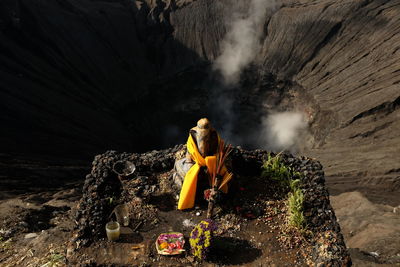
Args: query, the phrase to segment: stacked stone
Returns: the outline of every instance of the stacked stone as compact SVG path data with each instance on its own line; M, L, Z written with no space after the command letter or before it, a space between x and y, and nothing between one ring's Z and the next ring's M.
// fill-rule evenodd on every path
M105 237L105 225L109 220L112 212L116 205L120 204L123 195L127 195L117 174L113 172L113 167L116 162L129 160L134 163L136 167L135 176L149 176L154 174L172 169L175 161L175 153L184 146L176 146L176 147L160 151L153 151L141 154L119 153L115 151L108 151L103 154L96 156L92 164L91 172L86 177L83 189L83 196L79 202L77 212L75 217L76 225L75 233L72 242L84 245L88 244L92 241ZM143 184L137 186L145 188L148 179L142 179Z
M329 199L329 194L325 186L325 180L323 167L319 161L305 157L297 158L290 157L286 162L290 162L294 169L302 174L301 179L301 185L304 195L304 214L307 222L307 226L312 232L317 234L314 238L314 246L312 256L314 263L318 266L351 266L351 260L348 252L337 220Z
M131 154L125 153L119 154L114 151L109 151L94 158L92 172L87 175L83 189L83 196L79 204L76 216L77 230L74 239L75 244L79 239L84 244L90 240L94 240L105 236L104 227L113 209L125 194L122 184L118 177L112 170L114 164L118 161L128 160L134 163L136 167L136 176L154 177L159 173L172 170L177 153L184 149L183 144L172 148L160 151L153 151L141 154ZM315 233L312 260L316 265L343 266L351 264L350 258L343 239L338 222L329 201L329 195L326 189L323 169L322 165L316 160L304 157L297 157L283 152L280 156L284 164L301 173L301 182L300 186L304 194L304 214L306 218L308 229ZM233 173L242 176L252 176L260 175L261 166L268 157L269 153L264 150L248 151L238 147L233 150L227 163L228 168L232 169ZM148 183L147 179L142 179L144 183ZM276 155L271 153L272 157ZM146 186L141 184L137 186Z
M264 161L268 158L268 152L264 150L255 150L251 151L245 150L240 147L236 147L232 152L228 160L232 163L228 164L231 165L234 174L246 176L259 175L262 166ZM276 154L271 153L272 157Z
M79 239L82 245L86 244L91 240L95 240L104 236L104 227L107 222L110 215L116 204L116 200L120 197L122 189L122 185L116 174L112 172L112 167L117 158L123 157L124 155L119 155L114 151L109 151L101 155L97 155L93 161L91 173L86 176L85 182L83 188L83 195L78 205L78 208L75 219L76 223L76 231L73 242Z
M125 159L132 161L136 167L136 171L137 175L149 176L162 172L171 170L173 168L175 160L175 154L184 147L181 145L177 145L175 147L159 151L155 150L148 152L140 154L131 154Z
M280 157L283 163L287 166L291 167L293 170L301 173L301 182L300 186L304 195L304 213L306 220L308 229L317 234L313 241L314 245L312 255L313 261L316 265L339 266L344 266L351 265L351 260L348 252L338 223L334 212L329 200L329 194L325 186L325 180L323 167L319 161L305 157L296 157L288 153L282 153ZM244 175L254 175L259 174L262 164L268 157L268 152L264 150L245 151L239 147L233 151L231 156L234 173ZM277 154L271 153L272 157Z

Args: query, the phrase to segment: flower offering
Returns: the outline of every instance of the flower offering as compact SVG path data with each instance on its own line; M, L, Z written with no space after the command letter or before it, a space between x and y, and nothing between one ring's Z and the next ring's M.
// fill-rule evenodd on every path
M164 255L175 255L180 254L185 251L184 248L185 240L183 234L178 232L171 232L167 233L163 233L158 236L156 243L156 247L159 254Z
M211 219L207 219L202 221L197 225L195 226L190 235L190 244L193 254L198 260L202 260L206 259L210 247L212 243L213 234L217 229L216 225Z

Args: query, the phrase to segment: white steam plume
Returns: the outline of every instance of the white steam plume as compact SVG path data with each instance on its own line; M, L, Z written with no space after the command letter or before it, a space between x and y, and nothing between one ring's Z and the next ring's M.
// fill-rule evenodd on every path
M250 63L254 60L255 56L259 51L261 47L260 38L262 36L264 23L266 19L268 7L270 11L276 7L275 0L253 0L247 1L231 1L238 5L233 5L233 11L228 13L233 15L228 17L226 22L227 28L227 32L220 44L221 55L214 61L213 68L219 72L223 78L223 84L216 87L213 91L212 101L213 111L215 115L223 124L221 133L229 142L239 143L240 137L233 133L234 127L234 122L237 116L233 110L235 86L239 80L242 70Z
M215 61L213 67L220 72L224 80L225 88L218 88L215 93L216 109L220 117L224 118L224 125L222 135L229 141L235 141L240 144L241 139L238 135L233 133L235 117L237 114L232 110L234 102L233 97L233 90L239 81L242 70L248 65L254 61L261 48L261 40L264 25L268 12L273 12L278 6L275 0L251 0L247 10L234 13L232 20L227 25L228 30L224 39L221 43L221 54ZM283 112L279 113L273 113L263 118L261 126L255 134L248 137L252 138L252 143L261 148L276 150L288 150L293 151L298 148L306 133L307 123L305 116L301 113L297 112ZM249 138L243 138L244 141Z
M229 85L234 84L238 81L242 70L245 67L254 60L256 54L260 48L260 44L259 40L262 34L263 25L267 12L267 8L275 6L275 0L252 0L249 7L247 14L236 14L236 18L230 24L230 28L221 44L221 55L216 60L214 64L214 68L220 71L224 78L225 83Z
M263 140L259 140L263 143L267 145L267 148L275 150L288 150L292 151L300 146L299 142L304 139L304 135L306 131L307 126L307 122L306 118L303 113L298 112L294 112L286 111L288 112L283 112L271 114L267 117L263 119Z

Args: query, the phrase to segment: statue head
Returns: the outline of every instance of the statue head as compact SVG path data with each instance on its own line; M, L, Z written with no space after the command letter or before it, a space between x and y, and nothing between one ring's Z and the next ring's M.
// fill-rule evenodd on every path
M207 118L204 118L200 119L197 123L197 127L202 130L207 131L209 131L211 129L211 125L208 119Z
M197 123L197 125L194 129L196 133L196 140L199 152L203 157L207 155L209 151L210 141L210 135L212 128L210 123L208 119L206 118L201 118Z

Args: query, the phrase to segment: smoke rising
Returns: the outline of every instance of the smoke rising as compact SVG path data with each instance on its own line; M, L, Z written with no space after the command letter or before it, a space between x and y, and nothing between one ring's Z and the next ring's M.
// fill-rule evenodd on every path
M235 14L232 22L227 24L229 29L224 39L221 44L221 55L216 60L214 64L214 68L220 71L224 79L224 82L229 85L237 83L239 79L241 70L254 60L255 56L260 49L260 38L262 34L263 25L267 13L267 9L276 5L275 1L261 0L252 0L246 14Z
M231 1L236 3L229 14L231 14L226 22L227 32L220 45L221 54L214 62L213 69L222 75L222 82L215 86L212 91L211 109L213 113L214 121L221 126L221 133L229 142L236 143L240 143L241 137L233 133L235 121L238 115L234 111L234 96L236 91L240 90L237 86L243 69L254 60L255 56L261 48L260 39L262 35L264 23L265 22L268 8L275 6L275 0L251 0L249 4L246 0L242 2Z
M234 99L236 90L242 90L239 85L241 79L241 75L245 68L255 61L257 55L261 50L264 25L267 19L278 6L275 0L251 0L246 6L247 8L238 5L237 11L230 17L231 21L227 22L227 33L220 45L221 54L214 62L213 68L222 75L222 83L213 90L214 95L212 105L217 119L223 122L221 133L224 138L229 142L237 144L244 144L248 146L272 150L288 150L293 151L297 149L299 142L304 134L307 124L305 117L302 113L296 112L288 112L272 113L268 115L268 110L262 110L261 122L256 129L238 129L237 121L240 115L235 107L236 103Z
M298 142L303 139L302 138L307 127L307 121L303 113L297 112L283 112L271 114L263 119L262 123L263 127L263 131L262 133L264 137L263 143L266 148L278 151L282 150L286 150L293 151L299 146Z

